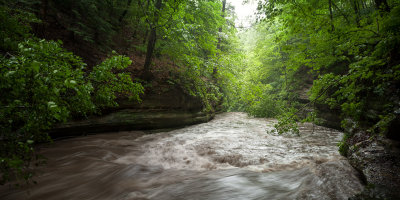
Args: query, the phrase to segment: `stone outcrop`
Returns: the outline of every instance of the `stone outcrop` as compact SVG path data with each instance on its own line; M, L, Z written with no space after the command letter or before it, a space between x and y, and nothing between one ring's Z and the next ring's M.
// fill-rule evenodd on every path
M349 136L346 142L348 149L344 152L350 163L361 174L365 184L366 188L363 192L349 199L355 200L374 199L400 199L400 136L399 132L400 128L400 117L398 113L395 119L388 128L386 135L373 134L369 134L361 129L358 125L354 124L348 129L344 130ZM318 124L327 127L338 129L342 129L341 125L340 108L330 108L328 105L316 103L307 107L303 112L304 117L309 112L316 111ZM298 101L304 104L310 103L307 95L307 88L300 93ZM379 106L379 103L374 104Z
M357 132L348 139L349 149L347 152L347 156L351 165L363 174L365 182L367 186L365 190L359 195L352 199L400 199L400 143L399 141L389 139L384 136L373 136L369 135L364 132Z
M209 121L213 118L214 114L203 112L203 108L202 101L198 98L186 94L178 88L174 88L162 93L155 93L142 97L142 103L133 102L126 99L119 100L119 106L113 109L105 110L101 116L91 116L85 120L70 121L66 123L58 125L54 129L50 131L50 136L56 138L74 136L102 132L133 130L158 129L181 127Z
M317 124L325 127L332 128L340 130L342 130L341 123L341 117L340 119L341 109L339 108L330 108L328 105L319 103L310 102L309 97L309 92L311 88L311 85L306 85L300 89L296 92L298 95L297 101L302 104L297 108L303 110L300 110L299 115L303 118L307 117L310 112L315 112L316 114L316 122ZM304 105L308 105L307 106L303 108Z
M342 130L341 124L341 120L342 120L340 116L341 112L340 108L331 108L327 105L323 104L315 104L315 110L316 112L318 125L320 125L326 127Z

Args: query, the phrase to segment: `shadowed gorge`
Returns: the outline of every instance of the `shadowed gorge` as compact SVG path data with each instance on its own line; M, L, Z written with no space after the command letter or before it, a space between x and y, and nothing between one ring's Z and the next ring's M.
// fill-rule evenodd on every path
M400 0L106 0L0 0L0 199L153 199L157 200L194 199L315 199L383 200L400 199L400 48Z

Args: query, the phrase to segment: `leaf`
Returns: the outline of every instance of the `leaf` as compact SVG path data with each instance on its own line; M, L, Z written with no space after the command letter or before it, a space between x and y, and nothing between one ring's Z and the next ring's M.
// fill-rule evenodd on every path
M40 69L40 63L36 61L33 61L31 64L31 68L32 68L34 72L38 73Z
M47 103L49 108L52 109L57 107L57 104L55 102L51 101L50 101Z
M10 71L8 72L7 72L5 76L7 77L11 76L17 72L15 71Z

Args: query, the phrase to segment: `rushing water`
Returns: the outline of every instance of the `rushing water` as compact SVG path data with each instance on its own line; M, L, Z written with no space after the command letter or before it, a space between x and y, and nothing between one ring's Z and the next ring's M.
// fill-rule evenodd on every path
M337 144L343 134L337 131L307 124L300 127L300 136L267 134L267 131L272 129L273 120L248 118L244 113L223 113L210 122L168 132L146 135L142 132L125 132L87 136L59 141L42 149L41 153L48 158L48 164L38 170L40 175L35 179L39 184L19 189L0 188L0 199L52 199L135 200L145 199L160 200L166 199L175 200L183 199L194 200L208 199L213 200L224 199L228 200L235 199L345 199L361 191L363 187L356 172L338 152Z

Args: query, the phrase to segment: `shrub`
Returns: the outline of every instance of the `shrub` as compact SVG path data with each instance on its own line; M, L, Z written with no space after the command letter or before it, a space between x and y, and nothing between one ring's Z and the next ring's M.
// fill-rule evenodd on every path
M117 106L115 100L118 93L126 95L139 101L139 94L143 92L142 86L132 82L129 75L122 73L112 73L114 69L119 70L127 67L132 62L125 56L114 56L97 66L86 76L84 70L86 66L80 58L65 50L61 47L59 42L32 39L18 44L17 55L13 56L0 58L0 128L1 132L0 139L0 170L2 175L0 183L8 182L14 177L28 181L33 176L29 169L33 161L37 161L34 156L34 143L46 142L50 140L46 133L54 124L64 122L73 117L83 117L99 111L104 107Z

